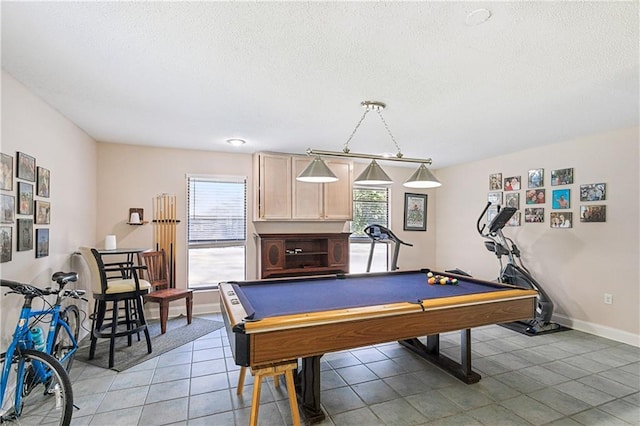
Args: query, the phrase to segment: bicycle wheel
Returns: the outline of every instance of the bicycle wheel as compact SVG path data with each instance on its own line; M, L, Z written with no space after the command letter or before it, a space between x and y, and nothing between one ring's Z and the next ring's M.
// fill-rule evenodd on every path
M5 422L26 425L56 424L64 426L68 426L71 421L73 406L73 395L71 382L63 366L53 357L45 353L33 350L23 350L18 354L14 355L12 360L7 360L4 353L0 355L3 369L6 362L10 362L12 366L6 386L7 386L0 416L0 422Z
M60 323L56 327L54 337L53 353L54 357L58 359L66 370L68 373L71 369L75 353L70 355L63 363L61 360L65 355L75 347L69 335ZM78 341L80 326L79 310L77 306L71 304L60 313L61 318L65 320L69 326L74 338L77 343Z

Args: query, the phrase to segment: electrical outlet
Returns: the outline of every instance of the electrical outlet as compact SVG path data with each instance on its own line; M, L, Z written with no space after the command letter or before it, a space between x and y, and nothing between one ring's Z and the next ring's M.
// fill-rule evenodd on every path
M612 304L612 294L606 293L604 295L604 303L607 304Z

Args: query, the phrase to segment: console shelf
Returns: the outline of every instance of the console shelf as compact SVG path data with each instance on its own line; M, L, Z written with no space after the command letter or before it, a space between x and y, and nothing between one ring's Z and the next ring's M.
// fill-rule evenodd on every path
M344 273L348 273L349 257L349 233L318 233L314 234L260 234L261 268L261 278L272 278Z

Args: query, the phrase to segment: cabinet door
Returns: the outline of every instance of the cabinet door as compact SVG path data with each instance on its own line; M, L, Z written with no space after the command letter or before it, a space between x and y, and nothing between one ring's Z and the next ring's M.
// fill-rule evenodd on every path
M266 239L261 241L261 278L269 277L271 274L279 272L283 270L285 265L285 244L283 239Z
M349 252L348 237L343 238L332 238L328 239L328 267L338 267L342 268L344 272L348 272L349 256Z
M307 157L293 157L292 174L292 185L293 189L292 202L292 218L306 220L313 219L317 220L322 219L322 189L322 184L296 181L296 177L310 164L311 159Z
M337 160L334 159L330 160L326 160L327 165L338 178L338 182L324 183L324 219L329 220L352 220L352 195L353 165L351 161Z
M260 153L259 155L258 213L259 219L291 219L291 157L287 155L268 154Z

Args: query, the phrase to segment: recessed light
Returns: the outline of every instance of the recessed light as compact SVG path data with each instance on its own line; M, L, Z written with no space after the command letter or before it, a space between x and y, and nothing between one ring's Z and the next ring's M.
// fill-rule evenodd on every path
M236 147L244 145L246 142L245 140L236 138L232 138L234 139L227 139L226 142L231 145Z
M471 26L476 26L481 24L489 20L492 15L490 10L482 8L471 11L466 17L465 20L466 25Z

